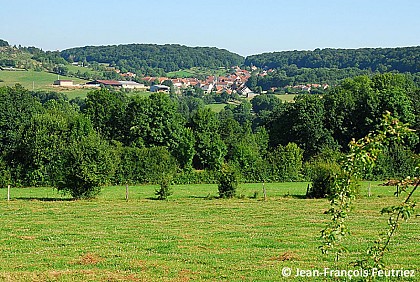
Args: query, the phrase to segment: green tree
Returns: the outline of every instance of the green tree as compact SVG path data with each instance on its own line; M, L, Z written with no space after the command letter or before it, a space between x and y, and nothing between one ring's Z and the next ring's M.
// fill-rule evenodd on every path
M218 189L220 198L232 198L236 195L236 191L238 187L239 183L239 175L234 166L229 165L227 164L223 164L219 173L218 180Z
M123 141L126 137L124 131L125 126L124 121L128 100L125 94L119 91L111 91L102 87L102 89L89 92L85 100L85 105L83 112L88 116L96 130L106 138L112 140L116 140Z
M219 134L219 121L216 114L208 108L201 108L193 113L191 120L191 129L193 130L195 139L196 140L195 147L196 154L193 159L194 167L200 169L208 168L211 169L216 169L220 167L224 161L224 158L226 154L226 147Z
M267 160L269 165L270 173L270 181L296 181L301 180L301 173L303 162L303 150L294 143L289 143L285 146L279 145L272 151L267 154Z
M74 198L78 199L85 198L93 198L100 192L101 186L109 182L115 168L115 158L112 152L111 147L94 132L91 132L88 136L83 136L77 141L70 143L64 153L64 161L59 179L56 184L58 190L69 194Z
M334 148L336 144L330 132L325 126L324 122L325 114L325 110L322 98L314 95L301 95L292 103L287 104L283 107L277 107L273 112L266 123L267 128L270 135L270 142L272 147L276 147L280 144L284 146L291 142L295 143L304 150L304 157L306 159L317 154L327 147Z
M162 93L153 93L150 97L144 98L134 97L130 102L127 109L126 121L129 131L127 135L129 136L127 145L134 144L137 146L144 146L148 147L157 146L164 146L170 149L170 150L177 147L179 142L180 136L184 127L185 121L177 110L177 103L173 101L166 95Z

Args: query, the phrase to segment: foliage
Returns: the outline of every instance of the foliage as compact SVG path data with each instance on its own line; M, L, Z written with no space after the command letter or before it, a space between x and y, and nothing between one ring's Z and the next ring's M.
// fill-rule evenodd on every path
M335 162L319 161L315 161L309 165L311 185L310 189L308 191L306 196L310 198L323 198L327 197L333 193L334 193L335 180L341 169L339 165Z
M149 147L154 146L164 146L170 148L176 147L181 134L184 121L181 116L177 111L177 104L173 101L168 96L163 93L154 93L148 97L135 97L130 100L127 109L127 115L125 115L125 129L127 138L125 142L126 145L134 145L140 147L145 146Z
M195 148L196 154L193 159L194 167L200 169L206 168L211 170L220 168L224 160L226 153L226 146L218 134L219 124L220 124L216 114L208 108L200 108L192 114L190 126L194 133L195 141L196 139Z
M304 150L304 156L306 160L319 153L326 148L334 148L336 145L331 133L326 127L324 121L326 113L323 100L319 96L313 95L302 95L297 97L294 103L289 103L275 109L269 117L267 122L265 123L270 136L270 143L273 148L280 144L284 146L291 142L295 143Z
M104 88L90 92L89 92L85 100L85 106L83 111L90 119L95 129L107 139L116 140L124 140L125 138L123 130L125 121L122 119L124 118L127 105L127 97L122 92L116 91L110 91Z
M269 181L298 181L302 179L301 174L302 167L303 161L303 150L294 143L290 143L285 146L279 145L273 150L269 152L267 156L268 166L270 168Z
M206 67L216 69L219 67L229 67L237 65L242 65L243 57L225 50L207 47L190 47L173 44L160 45L150 44L130 44L128 45L98 46L90 46L67 49L60 53L66 60L81 61L104 63L108 63L121 69L156 76L165 72L177 71L181 69L188 69L194 67Z
M114 158L110 146L95 133L90 133L89 135L81 137L78 141L71 143L64 152L64 161L59 179L56 184L57 190L69 194L74 198L78 199L83 198L91 198L97 196L100 191L100 186L109 182L114 170Z
M403 73L408 72L414 73L420 71L416 64L419 60L420 47L407 47L403 48L374 48L352 49L316 49L312 51L290 51L267 53L249 56L245 60L245 66L256 66L262 68L276 68L284 66L295 66L295 68L335 68L342 69L349 68L368 69L374 72L378 71L383 72L396 70Z
M239 184L239 176L234 166L227 164L223 164L219 173L218 180L218 187L219 197L222 198L231 198L235 196L236 196L236 192Z
M1 156L0 159L0 187L6 187L6 186L11 184L11 175L10 170L5 162Z
M9 46L9 43L6 41L2 39L0 39L0 47L5 47Z
M354 188L354 182L373 168L380 152L385 144L396 143L403 142L404 138L411 133L406 124L403 124L391 116L389 112L384 117L380 127L376 132L370 133L365 137L357 141L353 140L350 144L350 150L345 159L341 165L342 173L334 177L332 188L332 193L328 196L331 206L327 213L331 216L331 220L321 232L323 241L321 248L322 252L325 253L335 250L337 260L346 249L339 242L350 232L345 222L352 205L352 203L356 196L356 192ZM374 263L373 267L377 267L382 259L385 250L397 226L398 219L402 213L409 212L410 209L396 209L393 208L384 210L398 216L396 220L390 220L391 231L387 233L387 243L382 245L373 252ZM404 206L408 203L410 196L404 201ZM410 203L408 206L413 207Z
M155 196L156 195L158 200L165 200L170 196L174 193L173 192L170 186L171 184L171 177L167 175L164 175L160 181L159 186L159 190L158 188L155 192Z
M217 171L209 170L184 170L173 176L173 182L176 184L216 184L217 182Z
M117 154L120 161L114 177L114 182L119 183L146 183L155 184L159 183L164 176L170 176L175 174L177 170L177 165L176 161L170 153L165 147L159 147L143 148L118 146L116 148Z

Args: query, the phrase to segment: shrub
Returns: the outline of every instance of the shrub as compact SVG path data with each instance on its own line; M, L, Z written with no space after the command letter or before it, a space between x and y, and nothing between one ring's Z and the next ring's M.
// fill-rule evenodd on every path
M312 183L311 187L308 190L306 196L312 198L323 198L330 194L333 191L335 183L335 175L341 172L341 168L337 163L333 162L316 161L310 165L310 171L309 175Z
M229 165L227 164L223 164L219 174L218 181L218 189L220 198L231 198L235 196L239 181L238 182L239 176L239 175L234 166Z
M155 191L155 195L156 195L158 200L165 200L170 196L174 193L173 192L170 186L171 184L172 177L168 175L164 176L163 176L160 182L160 188Z
M11 184L11 175L10 170L7 166L6 162L4 161L2 157L0 157L0 187L5 187L9 184Z
M117 183L145 183L156 184L160 183L163 175L174 175L177 170L177 165L176 161L165 147L140 148L132 147L122 147L117 148L119 155L120 161L114 180Z
M298 181L302 179L301 172L302 168L303 154L303 150L294 143L289 143L285 146L279 145L272 151L268 153L267 160L269 164L270 172L272 181Z
M100 186L106 184L113 172L114 162L110 148L108 144L101 140L99 135L91 134L83 138L78 142L71 143L65 153L65 160L60 177L60 179L57 184L57 189L65 193L69 193L72 197L77 199L84 198L94 198L100 191Z

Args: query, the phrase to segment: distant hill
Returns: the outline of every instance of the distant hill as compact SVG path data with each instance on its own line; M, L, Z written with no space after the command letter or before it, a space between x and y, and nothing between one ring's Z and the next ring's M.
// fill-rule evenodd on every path
M189 47L181 45L171 44L162 45L148 44L130 44L128 45L90 46L67 49L61 52L61 56L70 62L77 61L82 61L104 63L117 67L123 71L141 72L143 74L153 75L195 67L205 67L214 69L221 67L229 67L243 64L244 58L239 55L226 50L213 47Z
M392 71L416 73L420 71L420 46L415 47L389 48L372 48L350 49L317 49L313 51L288 51L258 54L247 57L245 61L246 66L254 66L262 68L284 68L288 66L294 65L298 68L308 68L313 69L318 68L339 69L354 68L362 70L368 70L374 72L387 72Z

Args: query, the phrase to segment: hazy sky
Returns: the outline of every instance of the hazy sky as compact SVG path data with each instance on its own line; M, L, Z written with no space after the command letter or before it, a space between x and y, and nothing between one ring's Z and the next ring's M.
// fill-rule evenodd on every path
M213 46L231 51L245 56L265 52L289 50L311 50L319 48L403 47L420 45L420 0L414 0L241 0L215 0L211 1L189 0L127 0L123 1L111 0L0 0L0 39L7 40L11 45L33 46L48 50L60 50L73 47L91 45L107 45L133 43L154 43L158 44L175 43L190 46Z

